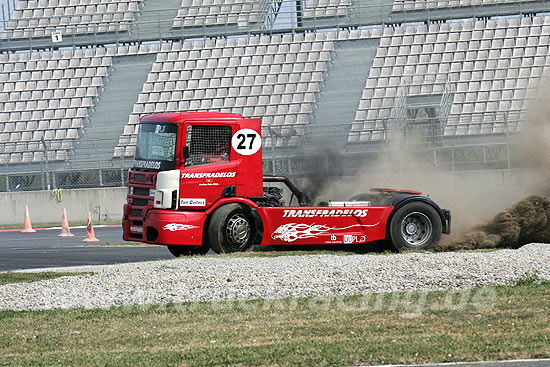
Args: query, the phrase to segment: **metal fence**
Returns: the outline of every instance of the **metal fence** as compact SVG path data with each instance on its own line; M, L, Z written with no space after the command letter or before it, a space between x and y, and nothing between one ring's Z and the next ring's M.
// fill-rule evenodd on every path
M409 165L423 171L451 172L485 170L504 170L521 168L520 151L518 142L520 135L516 132L486 135L446 136L440 126L441 120L435 119L423 119L421 124L416 119L407 119L402 129L385 128L381 135L384 140L365 142L348 142L349 134L338 136L336 126L328 126L316 131L316 136L302 136L299 145L275 148L264 148L264 173L285 174L295 177L308 176L313 172L324 172L324 176L353 176L367 172L378 173L381 167L386 170L399 170ZM396 124L387 123L391 126Z
M264 164L264 173L300 177L310 176L314 171L328 177L352 176L367 172L377 172L380 168L380 162L385 161L390 163L383 168L400 170L404 165L414 165L423 171L435 171L444 172L517 169L521 167L517 142L518 134L510 134L459 136L444 136L441 129L426 128L411 132L405 128L417 121L410 120L401 131L387 130L383 133L387 138L381 141L349 143L347 134L336 134L336 126L326 126L312 135L307 134L300 137L297 144L263 148ZM132 158L112 160L105 162L90 156L86 162L44 162L39 165L6 165L0 176L0 191L49 190L55 188L73 189L80 188L125 186L127 182L127 173L133 162ZM432 122L424 120L427 126Z

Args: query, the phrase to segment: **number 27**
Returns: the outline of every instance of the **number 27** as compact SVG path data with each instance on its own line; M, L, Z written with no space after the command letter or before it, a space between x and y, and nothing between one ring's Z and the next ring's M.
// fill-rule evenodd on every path
M245 149L245 150L248 149L252 150L253 146L253 143L256 136L255 134L246 134L238 134L237 137L240 141L237 147L238 150ZM249 146L248 148L244 145L248 137L250 140Z

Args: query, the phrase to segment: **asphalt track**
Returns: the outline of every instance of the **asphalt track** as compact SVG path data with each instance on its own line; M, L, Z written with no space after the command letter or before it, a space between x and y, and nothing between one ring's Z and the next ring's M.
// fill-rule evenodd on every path
M109 264L174 258L164 246L109 246L109 244L118 244L123 243L121 226L108 226L104 227L94 226L95 236L101 241L90 244L81 242L85 237L85 228L70 228L75 237L63 238L56 237L60 232L60 228L38 230L34 233L23 234L16 230L0 230L0 271L54 267Z

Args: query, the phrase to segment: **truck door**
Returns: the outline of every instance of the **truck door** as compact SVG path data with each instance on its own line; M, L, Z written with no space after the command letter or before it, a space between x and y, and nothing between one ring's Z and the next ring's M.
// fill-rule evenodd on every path
M232 126L226 123L222 125L208 124L190 124L186 126L185 137L185 148L187 152L187 158L184 165L181 169L180 190L179 207L185 209L204 209L208 207L224 193L231 192L236 184L236 165L231 158L231 146Z

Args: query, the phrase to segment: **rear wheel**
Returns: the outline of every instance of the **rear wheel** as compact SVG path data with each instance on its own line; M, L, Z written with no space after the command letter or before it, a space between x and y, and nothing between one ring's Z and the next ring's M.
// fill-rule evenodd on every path
M205 254L208 250L209 249L205 246L196 246L176 245L167 245L167 247L171 254L175 256L175 257L193 255Z
M256 231L255 224L248 210L243 206L239 204L228 204L217 209L212 215L208 229L208 243L213 251L217 253L221 253L242 252L248 250L256 241Z
M393 248L398 251L414 249L428 249L438 242L441 236L442 230L442 223L438 213L432 206L422 202L412 202L404 206L397 211L393 217L390 226L390 237Z

